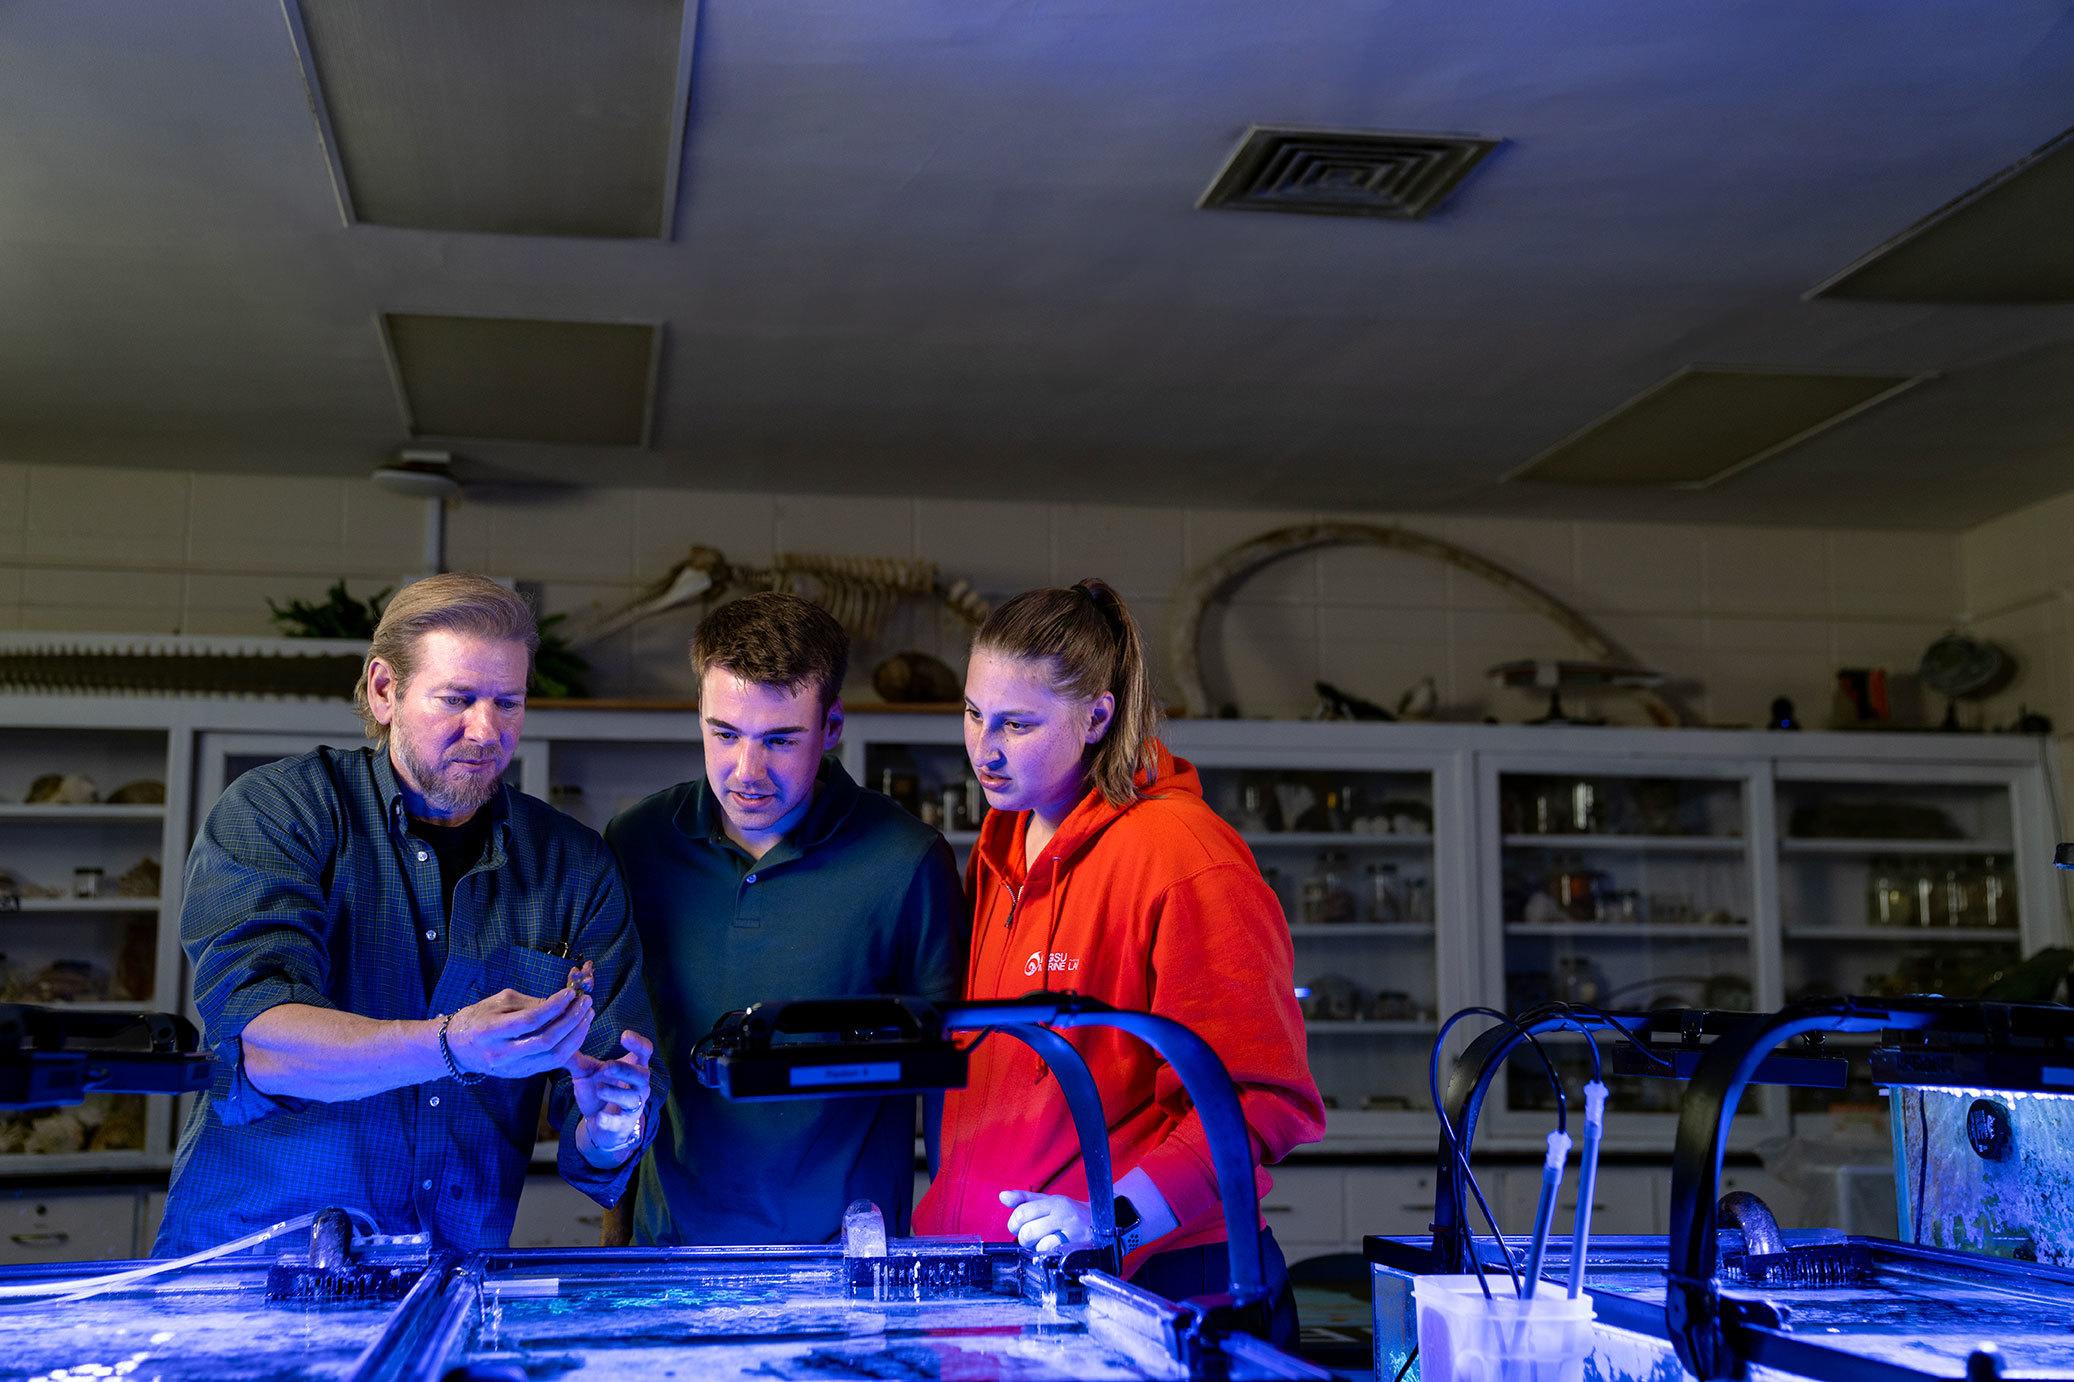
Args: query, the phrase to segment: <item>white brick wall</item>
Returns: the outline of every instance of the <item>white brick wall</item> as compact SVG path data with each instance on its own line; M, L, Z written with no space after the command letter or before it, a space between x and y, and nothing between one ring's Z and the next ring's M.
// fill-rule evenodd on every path
M1987 621L2029 664L2020 692L2052 714L2074 689L2074 610L2048 593L2074 563L2043 557L2046 534L2068 530L2074 499L2037 507L1955 539L1948 535L1190 508L625 489L506 491L475 489L449 505L449 552L455 567L543 582L547 606L577 625L628 599L699 543L749 564L782 550L931 559L993 596L1099 573L1125 592L1144 621L1163 681L1169 602L1184 573L1268 528L1329 517L1403 523L1464 545L1573 603L1642 659L1676 678L1701 716L1721 723L1756 720L1777 693L1793 696L1808 723L1822 722L1836 666L1872 664L1907 671L1928 641L1968 612L2045 600ZM362 595L396 582L417 564L422 508L359 479L236 476L194 472L0 464L0 628L269 633L266 599L314 598L341 575ZM1251 714L1302 714L1320 677L1387 705L1419 678L1431 675L1454 710L1517 719L1535 712L1530 697L1489 688L1484 669L1509 657L1576 653L1561 632L1468 574L1397 552L1339 548L1278 563L1245 584L1204 625L1205 670L1213 692ZM593 649L600 694L679 696L690 690L683 659L691 616L656 619ZM963 641L949 621L917 609L856 658L860 690L876 660L901 646L921 646L958 664ZM1598 708L1631 720L1632 706L1611 697Z
M1989 723L2006 722L2023 706L2050 716L2058 729L2064 768L2068 743L2074 743L2074 535L2074 493L2022 509L1971 529L1960 538L1963 609L1968 630L1993 640L2015 655L2020 666L2014 682L1984 707Z

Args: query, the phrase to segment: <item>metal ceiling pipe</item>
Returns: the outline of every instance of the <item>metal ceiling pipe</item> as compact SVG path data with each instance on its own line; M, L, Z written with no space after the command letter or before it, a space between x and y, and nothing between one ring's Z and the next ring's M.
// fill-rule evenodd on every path
M391 493L421 499L424 503L424 533L421 564L423 575L434 575L447 571L445 500L460 490L460 483L451 473L451 454L445 451L405 449L399 452L397 462L374 469L371 477L375 483Z

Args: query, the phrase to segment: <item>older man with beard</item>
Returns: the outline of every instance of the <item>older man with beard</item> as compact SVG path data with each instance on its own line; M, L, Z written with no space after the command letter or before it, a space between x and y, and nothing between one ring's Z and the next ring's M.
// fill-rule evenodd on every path
M319 750L244 773L213 807L190 856L180 925L216 1077L184 1128L156 1252L181 1255L305 1211L334 1205L364 1212L382 1233L429 1233L436 1245L463 1251L506 1244L545 1097L564 1179L608 1207L620 1197L656 1123L648 1117L653 1024L641 977L639 943L613 859L594 831L501 783L520 734L537 627L513 592L483 578L445 574L409 585L388 604L354 695L373 748Z

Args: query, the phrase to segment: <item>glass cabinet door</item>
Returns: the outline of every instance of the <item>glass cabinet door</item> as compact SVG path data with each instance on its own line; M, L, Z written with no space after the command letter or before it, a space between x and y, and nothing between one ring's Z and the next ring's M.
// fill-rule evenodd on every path
M1430 1135L1426 1090L1426 1055L1443 1002L1438 976L1436 918L1461 901L1437 896L1434 768L1425 764L1392 770L1330 768L1334 756L1311 751L1280 755L1191 741L1192 724L1175 724L1166 738L1172 750L1196 766L1207 804L1239 832L1281 905L1293 949L1295 992L1307 1025L1310 1068L1328 1104L1328 1144ZM880 736L849 746L866 785L885 792L946 835L964 861L987 808L969 766L955 721L874 728Z
M1239 831L1281 903L1294 950L1294 982L1307 1029L1310 1066L1328 1108L1329 1140L1377 1134L1427 1108L1425 1061L1442 1005L1437 964L1434 773L1425 767L1388 771L1220 763L1204 752L1194 756L1208 804Z
M655 792L704 776L703 752L694 725L690 739L616 739L610 740L556 739L546 744L544 770L524 776L525 790L541 794L552 805L602 834L613 818ZM513 772L533 766L514 761Z
M99 1012L177 1008L178 975L160 931L167 821L168 735L164 730L11 728L0 731L0 1001ZM15 1174L135 1167L165 1153L168 1114L140 1096L92 1094L80 1105L0 1113L0 1166Z
M950 738L872 741L864 748L860 785L882 792L925 823L942 832L956 851L961 869L989 808L966 755L955 721L950 724Z
M2011 793L2007 782L1886 783L1785 779L1778 784L1780 910L1784 945L1786 997L1788 1001L1845 994L1885 996L1920 993L1973 997L2017 959L2021 940Z
M157 731L76 731L60 739L41 730L0 730L0 912L7 912L4 943L0 943L0 1001L88 1008L132 1008L153 1002L161 987L155 959L166 809L167 735Z
M1931 993L1960 998L1977 996L2021 959L2023 926L2015 856L2018 846L2012 784L2004 779L1888 782L1783 775L1777 786L1778 880L1784 998L1791 1001L1848 995L1883 997ZM1817 1112L1843 1103L1872 1106L1879 1098L1868 1077L1860 1073L1854 1087L1840 1094L1796 1089L1791 1103L1796 1112ZM1831 1042L1862 1049L1871 1040L1835 1037Z
M1502 940L1502 1007L1512 1013L1552 999L1611 1011L1677 1007L1747 1010L1759 1005L1759 963L1747 785L1742 777L1639 770L1628 774L1520 771L1496 773L1498 903ZM1608 1079L1614 1111L1673 1113L1683 1088L1675 1081ZM1553 1109L1555 1097L1539 1064L1526 1056L1510 1064L1505 1107L1523 1111ZM1573 1091L1586 1077L1588 1054L1578 1038L1543 1040Z

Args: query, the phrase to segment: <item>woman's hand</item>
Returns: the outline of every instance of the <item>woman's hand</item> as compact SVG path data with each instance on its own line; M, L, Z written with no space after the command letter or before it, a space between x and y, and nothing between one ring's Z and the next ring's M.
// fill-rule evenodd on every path
M1057 1254L1092 1243L1092 1215L1089 1203L1061 1195L1018 1190L1005 1190L999 1193L1000 1202L1011 1209L1007 1227L1022 1247L1047 1254Z

